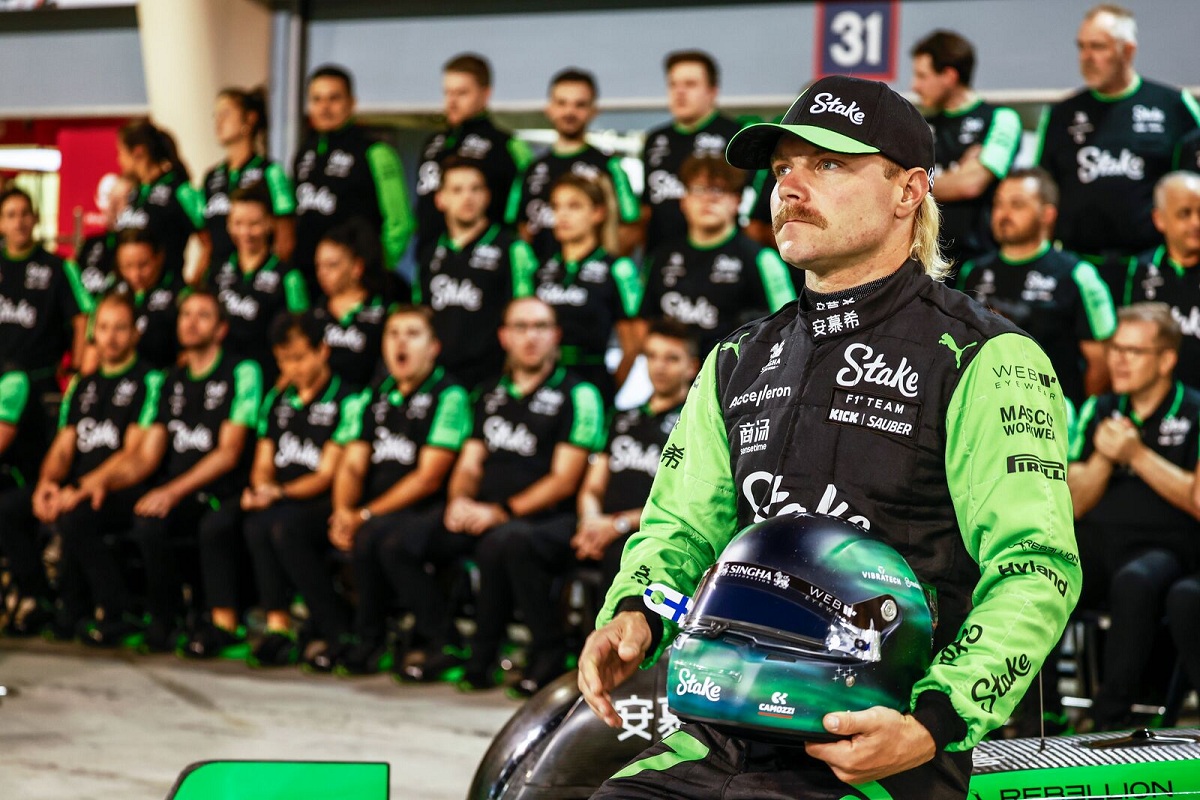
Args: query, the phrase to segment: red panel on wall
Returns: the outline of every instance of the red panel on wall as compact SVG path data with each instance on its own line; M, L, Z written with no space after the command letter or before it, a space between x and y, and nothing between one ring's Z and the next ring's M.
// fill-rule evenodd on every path
M119 173L116 157L116 134L119 124L113 123L88 125L75 125L61 128L58 132L56 145L62 154L62 166L60 172L59 228L63 233L73 231L76 209L82 209L85 236L102 232L106 223L99 205L99 185L106 175Z

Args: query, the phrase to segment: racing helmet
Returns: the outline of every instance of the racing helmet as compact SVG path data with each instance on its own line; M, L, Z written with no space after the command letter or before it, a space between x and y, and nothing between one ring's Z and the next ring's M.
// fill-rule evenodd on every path
M907 712L913 685L925 674L932 657L932 616L925 590L903 557L891 546L855 524L833 517L805 513L778 516L745 528L731 542L704 576L670 651L667 690L669 708L682 719L718 725L745 737L772 741L841 739L825 730L821 720L827 712L883 706Z

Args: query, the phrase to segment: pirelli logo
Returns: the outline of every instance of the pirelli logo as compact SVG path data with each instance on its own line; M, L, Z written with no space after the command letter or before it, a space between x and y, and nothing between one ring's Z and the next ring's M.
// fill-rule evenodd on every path
M1052 480L1066 481L1066 471L1064 465L1060 462L1041 459L1031 454L1018 454L1007 456L1007 473L1037 472Z

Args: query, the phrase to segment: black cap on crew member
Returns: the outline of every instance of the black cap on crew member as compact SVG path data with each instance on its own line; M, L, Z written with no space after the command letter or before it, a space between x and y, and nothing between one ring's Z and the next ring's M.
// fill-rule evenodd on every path
M728 143L726 158L732 166L750 170L769 168L771 156L783 133L791 133L821 148L834 152L852 154L880 153L906 169L919 167L928 170L931 180L935 161L934 138L929 126L915 106L883 83L844 76L830 76L817 81L798 97L779 123L760 123L743 128Z

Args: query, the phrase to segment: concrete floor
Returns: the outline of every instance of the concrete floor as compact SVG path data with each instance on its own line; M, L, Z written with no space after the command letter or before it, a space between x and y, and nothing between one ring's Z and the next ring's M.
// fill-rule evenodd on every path
M181 769L194 761L216 759L298 759L390 762L392 800L463 800L476 767L495 734L519 706L497 690L466 695L448 685L402 686L383 676L354 679L304 675L297 669L251 670L240 662L189 663L173 657L90 651L82 645L0 640L0 683L10 694L0 702L0 800L158 800L166 797Z

